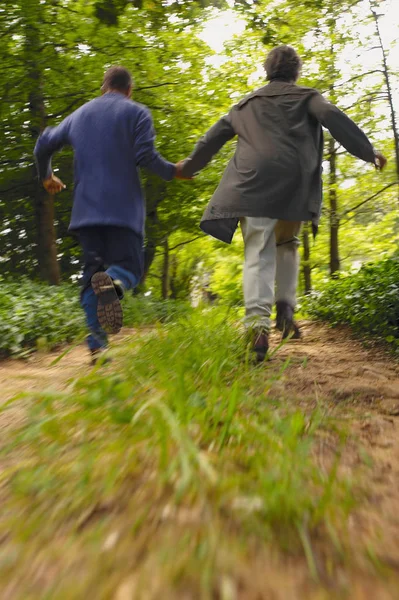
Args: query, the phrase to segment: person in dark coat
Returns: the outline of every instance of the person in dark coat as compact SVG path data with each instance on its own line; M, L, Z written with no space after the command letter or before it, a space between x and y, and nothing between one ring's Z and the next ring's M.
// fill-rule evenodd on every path
M74 148L74 200L70 225L70 230L76 233L82 246L84 259L83 284L81 299L89 330L88 345L93 357L107 347L107 332L117 333L122 326L123 315L120 301L125 291L134 288L141 279L143 267L143 242L145 215L145 204L140 181L139 168L145 168L167 181L179 176L179 167L162 158L154 147L155 135L151 115L146 107L130 100L132 89L132 79L129 71L121 67L112 67L105 74L102 87L102 95L85 104L64 120L58 127L45 129L39 138L34 151L39 175L46 190L54 195L66 187L53 173L51 166L52 154L67 144Z
M205 167L228 140L238 135L237 147L205 212L200 225L203 231L229 244L240 221L245 247L244 278L245 322L253 333L253 348L259 361L263 360L267 354L271 311L275 299L277 310L277 326L285 336L299 337L300 333L293 317L296 304L296 292L299 268L298 239L302 222L310 220L316 233L321 212L322 196L323 126L351 154L380 168L384 167L386 159L374 150L368 138L350 118L323 97L317 90L296 84L301 68L301 61L294 49L288 46L280 46L271 51L264 64L269 83L245 97L212 127L199 142L191 156L183 162L182 174L190 178Z

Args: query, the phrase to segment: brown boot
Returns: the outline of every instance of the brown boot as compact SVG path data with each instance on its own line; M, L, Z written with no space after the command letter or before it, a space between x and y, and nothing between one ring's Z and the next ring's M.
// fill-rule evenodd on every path
M98 272L93 275L91 282L92 288L98 299L98 304L97 313L99 322L102 328L108 333L117 334L123 326L123 313L119 295L120 291L118 286L116 287L111 277L106 272Z
M253 342L252 350L256 355L257 362L263 362L266 358L269 347L268 336L268 331L263 328L255 328L252 332L252 344Z
M111 358L105 355L107 350L106 348L100 348L98 349L94 349L90 350L91 359L91 363L94 367L97 363L101 362L101 364L108 364L112 362Z
M276 328L282 332L282 339L286 339L288 336L292 339L301 339L301 333L299 328L297 324L294 320L294 309L285 301L277 301L276 304L277 313L276 318Z

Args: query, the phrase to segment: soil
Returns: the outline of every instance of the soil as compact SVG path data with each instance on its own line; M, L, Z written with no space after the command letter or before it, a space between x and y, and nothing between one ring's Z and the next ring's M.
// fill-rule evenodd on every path
M355 560L352 574L343 568L342 573L348 592L345 596L335 594L333 585L330 590L311 587L307 593L303 584L306 569L287 561L286 568L277 561L275 565L253 564L252 581L266 574L270 586L281 591L271 594L258 594L256 598L298 600L333 598L348 598L358 600L387 600L399 598L399 362L377 348L366 348L345 329L332 329L314 322L301 322L302 339L290 342L282 347L265 368L277 372L288 357L290 361L283 375L273 386L273 397L292 397L293 401L305 405L308 397L313 404L315 396L332 413L347 421L351 439L359 443L370 458L372 466L363 472L367 474L361 485L368 493L354 512L349 524L353 554L360 548L368 547L376 569L362 568L361 560ZM88 371L89 359L84 346L71 349L57 364L53 364L57 355L36 355L26 362L11 360L0 364L0 397L3 402L20 393L46 389L56 390L65 389L72 380ZM359 466L359 452L351 453L349 444L342 467L349 474ZM1 416L0 429L7 426L5 419L22 419L23 415L15 409ZM272 339L274 347L279 341L274 333ZM121 593L116 598L135 598Z

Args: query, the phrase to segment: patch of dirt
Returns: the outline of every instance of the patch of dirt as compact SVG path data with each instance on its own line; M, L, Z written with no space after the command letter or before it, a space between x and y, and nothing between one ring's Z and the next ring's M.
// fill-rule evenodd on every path
M335 329L313 322L301 322L302 340L293 340L283 346L271 363L270 368L280 367L288 357L291 361L281 380L276 383L270 392L278 396L280 392L302 402L308 397L313 403L315 397L330 408L331 413L347 419L350 435L363 449L372 464L371 468L365 470L366 479L360 483L366 491L366 498L350 519L351 544L355 553L362 547L369 547L369 564L382 569L387 565L390 569L390 574L378 581L355 575L350 587L349 598L370 600L399 599L399 364L388 354L377 348L367 349L354 339L346 328ZM358 452L351 454L350 443L343 457L343 466L349 476L359 460ZM278 343L277 336L273 334L272 341Z
M11 359L4 361L0 361L0 405L17 395L25 392L32 393L42 390L55 391L64 390L69 384L86 373L91 367L91 359L85 343L71 348L57 363L57 359L62 356L65 350L49 353L36 353L26 360ZM125 329L118 336L114 336L112 344L117 344L135 334L134 330Z

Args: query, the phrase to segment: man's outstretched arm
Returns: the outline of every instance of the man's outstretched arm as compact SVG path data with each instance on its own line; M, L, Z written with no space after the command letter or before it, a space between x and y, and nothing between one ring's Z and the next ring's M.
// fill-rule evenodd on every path
M219 120L216 124L212 126L200 141L199 141L190 157L184 161L180 169L180 175L186 178L190 178L205 167L223 146L228 141L233 138L236 134L232 126L229 114Z
M310 112L324 127L328 129L333 137L351 154L365 161L373 164L378 168L383 169L387 161L383 155L375 151L369 140L362 130L346 115L339 109L328 101L320 94L316 94L311 99L309 105Z
M69 143L69 134L70 120L68 116L59 126L52 128L46 128L39 137L35 146L34 152L39 179L42 181L45 188L49 193L53 194L58 192L66 187L53 173L51 165L51 159L53 154Z

